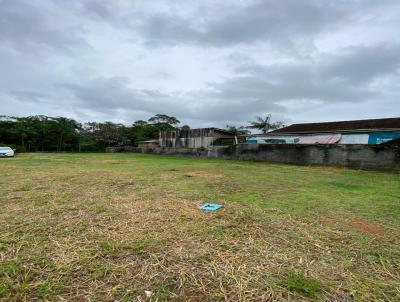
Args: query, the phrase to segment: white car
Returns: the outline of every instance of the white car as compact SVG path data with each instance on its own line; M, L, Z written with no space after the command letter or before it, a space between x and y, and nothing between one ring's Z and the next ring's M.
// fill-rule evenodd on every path
M0 147L0 157L14 157L15 153L15 149L13 149L9 147Z

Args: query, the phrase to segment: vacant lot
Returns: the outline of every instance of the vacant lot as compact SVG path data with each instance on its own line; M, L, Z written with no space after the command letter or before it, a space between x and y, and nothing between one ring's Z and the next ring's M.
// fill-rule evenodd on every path
M14 159L0 159L0 300L99 301L287 301L400 301L400 175L396 174L321 167L309 167L260 163L127 154L21 154ZM207 201L222 203L225 208L215 213L202 213L196 206Z

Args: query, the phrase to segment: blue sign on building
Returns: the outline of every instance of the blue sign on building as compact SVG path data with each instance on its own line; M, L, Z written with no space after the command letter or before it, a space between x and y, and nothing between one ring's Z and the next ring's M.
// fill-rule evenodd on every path
M370 133L369 136L368 144L381 144L389 141L395 139L400 138L400 133Z

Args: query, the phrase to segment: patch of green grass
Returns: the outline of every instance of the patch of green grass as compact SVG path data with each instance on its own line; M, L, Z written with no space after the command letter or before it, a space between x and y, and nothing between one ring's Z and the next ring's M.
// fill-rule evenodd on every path
M35 286L35 291L38 297L39 297L46 300L52 299L51 298L60 293L65 289L65 286L62 280L48 280L46 281L41 283Z
M158 301L167 301L170 296L170 291L167 286L162 285L161 283L157 283L154 289L154 294L155 296Z
M13 277L17 276L18 275L23 271L23 267L21 263L17 261L13 260L2 264L0 264L0 276Z
M135 254L143 254L152 249L162 249L162 248L167 242L168 240L169 239L161 235L156 235L158 236L153 236L148 238L140 239L134 241L130 244L130 248L133 252Z
M101 279L105 277L109 271L109 269L106 264L100 263L92 263L89 270L90 274L93 279Z
M9 299L11 298L13 294L13 290L12 289L13 285L11 281L10 280L0 279L0 299Z
M321 296L321 292L322 286L320 282L316 279L310 276L306 276L304 272L289 272L282 282L282 285L288 289L289 291L299 293L311 298L316 299Z
M226 237L233 237L240 236L243 231L241 230L241 226L237 224L233 223L229 224L225 224L217 225L219 224L214 225L209 228L205 229L205 235L210 236L217 238Z
M138 290L136 288L132 287L128 288L123 296L122 295L121 301L124 302L131 302L135 301L135 297L136 298L138 294Z
M106 254L109 254L117 250L118 246L117 242L116 242L112 240L105 240L101 242L100 241L99 247L102 252Z
M7 245L11 244L16 243L16 240L11 238L0 238L0 249L2 248L6 248Z
M149 242L144 240L145 241L137 241L132 243L131 247L132 251L136 254L141 254L145 253L147 248L148 248Z
M23 185L19 187L19 191L24 191L22 192L30 191L32 188L32 184L28 183L27 183L23 184Z
M348 183L344 183L336 181L334 181L329 184L334 187L343 190L363 190L363 185Z
M19 297L27 292L29 287L29 281L31 277L29 273L23 266L20 262L16 261L11 261L0 265L0 298L8 299L14 297Z
M107 207L105 205L101 204L96 204L95 207L95 211L98 215L99 214L107 212Z

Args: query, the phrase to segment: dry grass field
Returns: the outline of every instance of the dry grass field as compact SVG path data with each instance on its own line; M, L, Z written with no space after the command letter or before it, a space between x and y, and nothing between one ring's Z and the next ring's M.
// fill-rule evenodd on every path
M311 167L249 162L214 160L131 154L38 154L21 154L13 159L0 159L0 300L7 301L267 301L400 301L400 174L321 167ZM213 213L202 212L196 206L209 201L224 204L224 209Z

